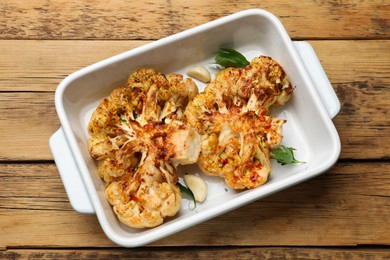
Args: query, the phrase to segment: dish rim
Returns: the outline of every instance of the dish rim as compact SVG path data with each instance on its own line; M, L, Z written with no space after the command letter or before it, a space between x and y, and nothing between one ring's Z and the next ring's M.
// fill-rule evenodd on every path
M293 58L299 60L291 41L284 29L282 24L274 15L267 11L258 9L249 9L207 23L159 40L116 55L81 69L67 76L59 85L55 94L55 106L68 143L81 174L94 207L101 226L108 237L117 244L128 247L135 247L150 243L167 236L205 221L212 218L269 195L318 175L330 168L337 161L341 148L340 141L336 130L333 124L316 93L311 93L315 103L320 104L318 110L323 120L329 125L330 134L335 144L334 150L327 162L316 168L312 168L303 175L298 176L294 175L287 177L278 181L277 185L263 187L263 189L253 190L238 197L227 206L225 205L220 205L212 209L192 215L178 221L174 230L170 225L163 226L159 226L158 233L151 231L146 234L142 233L133 237L127 237L121 236L111 230L105 218L100 217L105 214L102 207L96 207L96 204L99 200L94 192L90 192L94 185L85 175L89 171L86 166L81 153L78 148L77 141L72 129L63 104L64 93L66 89L73 81L94 71L137 54L149 51L163 44L167 44L187 37L211 27L216 27L222 24L250 15L258 15L267 16L275 25L287 46L291 51ZM303 75L310 83L310 80L307 75ZM305 71L303 67L299 69Z

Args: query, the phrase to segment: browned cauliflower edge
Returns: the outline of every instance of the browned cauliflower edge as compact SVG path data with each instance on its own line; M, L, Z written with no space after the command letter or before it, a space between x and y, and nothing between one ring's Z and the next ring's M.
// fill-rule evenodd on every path
M184 116L184 111L187 104L198 92L196 85L191 79L184 80L182 76L177 74L164 75L151 68L142 68L131 74L125 86L114 89L109 97L103 99L98 107L93 113L88 126L88 131L90 135L89 144L90 155L98 161L98 171L101 178L107 183L106 196L113 209L120 221L129 226L137 228L152 227L162 224L166 217L173 216L178 212L181 206L181 196L180 191L176 184L178 180L176 173L177 164L188 164L197 162L200 149L200 137L196 130L187 123Z
M228 185L234 189L255 188L266 182L271 172L270 154L271 148L280 145L282 138L282 127L286 120L267 115L272 105L282 105L290 98L293 88L281 66L273 58L262 56L253 59L246 68L226 68L217 74L214 81L207 85L204 92L199 94L189 102L185 112L188 121L201 135L201 152L199 156L198 164L205 174L223 177Z

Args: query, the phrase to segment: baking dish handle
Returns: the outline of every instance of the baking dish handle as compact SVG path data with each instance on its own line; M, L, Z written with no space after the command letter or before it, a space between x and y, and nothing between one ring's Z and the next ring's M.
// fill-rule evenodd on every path
M62 128L60 128L52 135L49 141L49 145L59 172L72 208L81 213L95 213L94 208L92 204L77 165ZM330 117L333 118L337 115L340 109L340 103L313 49L309 43L300 41L301 42L295 41L293 44L305 67Z
M49 145L55 161L58 170L64 186L71 205L73 209L81 213L87 213L91 214L95 212L81 176L66 138L62 128L60 128L52 135L49 141Z
M311 45L307 42L303 41L294 41L293 44L300 57L303 64L306 69L313 84L321 100L327 111L330 118L332 119L339 113L340 109L340 103L338 98L318 58L314 50Z

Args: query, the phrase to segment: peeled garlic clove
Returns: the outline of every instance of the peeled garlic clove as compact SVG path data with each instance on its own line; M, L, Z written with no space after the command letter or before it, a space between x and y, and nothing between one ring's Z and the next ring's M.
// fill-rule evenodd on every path
M192 192L196 201L201 202L203 202L205 199L207 195L207 185L205 181L199 176L198 175L186 174L188 175L184 175L184 180L187 186Z
M196 66L187 71L187 75L199 80L203 82L207 83L211 81L211 77L210 73L205 67L201 66Z

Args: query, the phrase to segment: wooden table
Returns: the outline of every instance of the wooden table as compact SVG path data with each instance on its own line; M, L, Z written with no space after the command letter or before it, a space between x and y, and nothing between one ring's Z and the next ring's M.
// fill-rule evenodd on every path
M198 1L130 1L110 0L92 1L2 0L0 6L0 258L12 259L33 258L50 258L63 259L128 257L133 258L203 258L250 259L259 258L322 259L326 258L345 259L364 258L377 259L390 257L390 78L390 1L376 0L355 1L303 0L296 3L290 0ZM292 39L308 41L314 48L341 102L341 111L334 120L341 139L342 151L337 164L323 175L141 248L123 249L114 244L104 235L95 215L81 215L71 208L48 146L48 139L60 126L53 99L57 85L67 75L85 66L119 53L238 11L250 8L261 8L270 11L279 17Z

